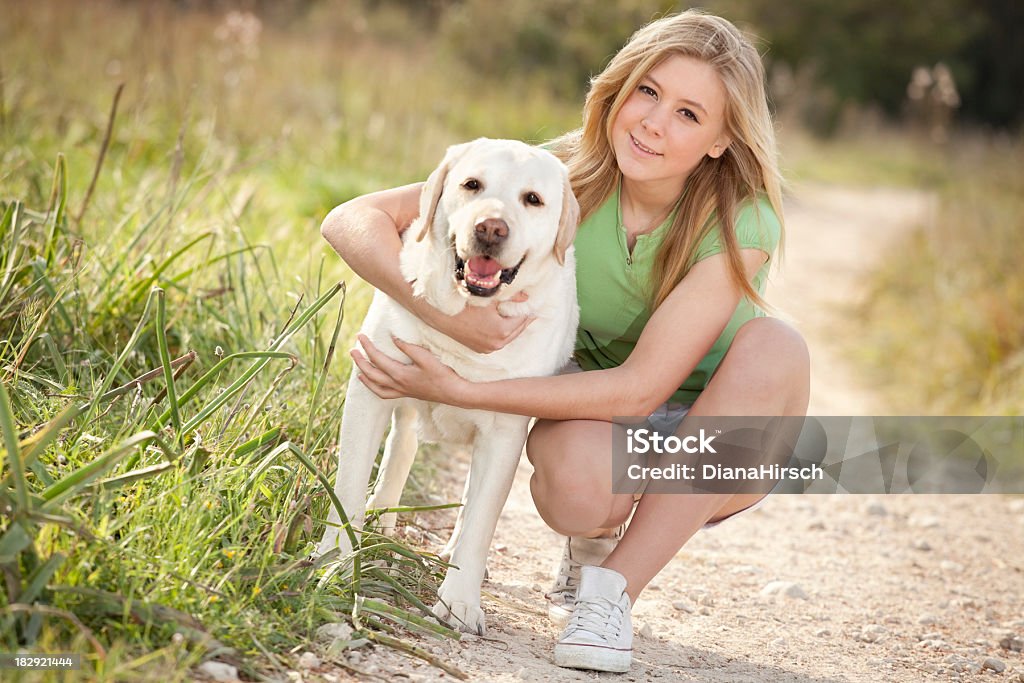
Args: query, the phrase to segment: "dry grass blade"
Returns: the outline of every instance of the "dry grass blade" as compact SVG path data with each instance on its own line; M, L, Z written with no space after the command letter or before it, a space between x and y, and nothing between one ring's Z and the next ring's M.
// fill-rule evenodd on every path
M120 83L116 89L111 108L104 137L92 178L80 209L76 217L76 223L80 224L90 202L109 146L114 124L116 118L119 101L125 86L125 83Z
M371 641L411 655L421 659L442 670L460 680L468 680L469 676L454 665L435 656L423 649L399 639L379 633L368 631L367 638Z

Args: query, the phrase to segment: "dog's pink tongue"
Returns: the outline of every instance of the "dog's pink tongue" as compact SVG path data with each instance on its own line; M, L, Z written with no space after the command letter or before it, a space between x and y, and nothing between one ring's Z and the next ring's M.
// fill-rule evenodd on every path
M500 265L497 260L482 256L475 256L469 260L467 264L470 270L475 274L481 277L486 278L496 273L500 270Z

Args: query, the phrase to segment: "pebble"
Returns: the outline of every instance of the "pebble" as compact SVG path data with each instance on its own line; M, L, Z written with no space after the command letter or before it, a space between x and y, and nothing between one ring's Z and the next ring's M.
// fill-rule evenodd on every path
M953 561L945 560L940 563L940 569L947 572L954 573L961 573L964 569L964 565Z
M653 632L652 628L649 623L643 623L639 630L639 635L644 638L648 639L653 638Z
M675 601L671 603L673 608L690 614L694 613L694 607L688 603L684 601Z
M988 670L994 671L996 673L1003 673L1006 669L1006 664L1002 661L993 657L987 657L982 662L982 668Z
M866 506L865 510L868 515L877 516L881 516L883 517L888 515L888 510L884 505L878 502L871 502Z
M777 600L787 599L799 599L806 600L810 598L799 584L793 582L781 581L773 581L764 586L760 592L761 597L773 597Z
M336 623L328 623L321 626L316 630L316 636L318 640L332 641L336 639L350 640L353 632L353 630L349 624L344 622L338 622Z
M301 669L314 669L319 667L321 662L318 656L312 652L306 651L301 654L298 660L298 667Z
M225 663L211 660L203 663L198 668L199 672L215 681L236 681L238 678L238 672L236 667Z
M531 589L532 587L533 592L543 592L543 590L542 586L538 583L533 583Z
M710 616L711 612L710 608L706 606L702 606L699 610L699 614L703 616Z
M937 517L931 516L914 516L909 519L910 526L921 528L936 528L940 526L941 522Z
M944 640L938 639L928 639L926 640L922 640L918 643L918 647L944 651L949 649L949 645Z
M769 645L772 649L784 649L787 647L788 643L786 639L780 637L770 642Z
M918 618L917 623L921 625L933 625L937 623L937 618L934 614L923 614Z
M526 668L527 667L521 667L516 673L516 678L523 680L528 680L530 677L530 675Z
M1024 651L1024 640L1019 636L1012 633L1006 633L1000 639L999 646L1003 649L1015 652L1020 652Z
M913 542L913 548L917 550L924 551L930 551L932 548L930 544L926 540L922 539L918 539Z
M814 632L815 637L827 637L831 635L831 631L828 629L820 629Z
M875 624L867 624L859 632L854 635L855 639L862 642L873 643L879 642L883 640L889 635L889 631L881 625Z
M981 664L972 661L966 657L958 654L949 654L943 660L944 663L948 664L951 671L958 673L966 673L975 674L980 672L982 668Z

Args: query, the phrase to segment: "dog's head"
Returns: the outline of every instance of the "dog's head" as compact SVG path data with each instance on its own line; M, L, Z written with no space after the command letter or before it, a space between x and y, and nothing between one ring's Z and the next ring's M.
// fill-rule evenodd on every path
M428 178L420 199L420 225L415 240L437 240L436 246L454 249L454 277L460 292L469 297L490 297L514 283L522 268L537 268L551 258L564 265L566 252L574 239L579 217L579 206L571 190L565 165L548 152L517 141L482 139L450 147L440 165Z

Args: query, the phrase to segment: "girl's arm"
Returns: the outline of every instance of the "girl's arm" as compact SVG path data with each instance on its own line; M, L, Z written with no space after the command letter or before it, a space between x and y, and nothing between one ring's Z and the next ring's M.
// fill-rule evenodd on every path
M386 294L427 324L475 351L487 353L500 349L517 336L533 319L526 316L506 318L497 313L496 306L468 307L456 316L449 316L432 307L422 299L414 297L411 284L404 280L399 265L399 253L402 247L401 235L418 215L420 193L423 183L418 183L358 197L338 206L329 213L321 225L321 234L356 274Z
M740 293L730 278L725 256L719 253L697 263L652 316L627 361L617 368L547 377L514 379L475 383L460 377L424 348L397 340L400 349L413 361L409 365L391 359L360 337L366 356L354 349L352 356L360 370L359 379L382 398L406 396L469 408L533 416L548 419L594 419L610 421L617 416L647 416L677 390L725 329L740 300ZM752 278L768 258L766 253L756 249L741 250L748 278Z

